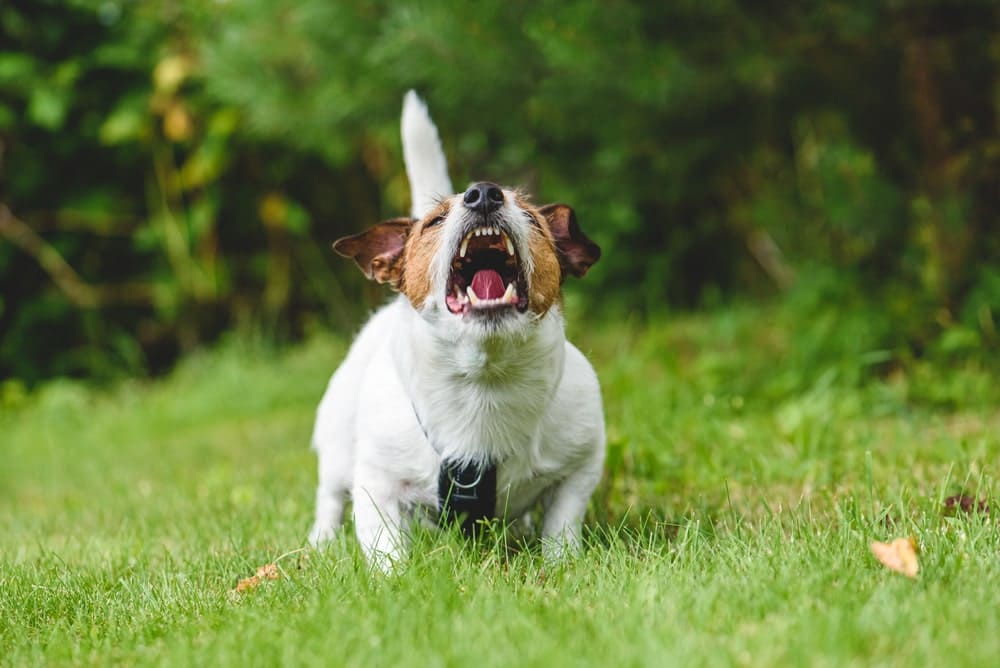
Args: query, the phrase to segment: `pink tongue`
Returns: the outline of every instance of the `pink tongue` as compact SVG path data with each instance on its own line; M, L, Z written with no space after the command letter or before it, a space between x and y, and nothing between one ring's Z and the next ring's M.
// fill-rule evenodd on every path
M471 286L476 295L480 299L496 299L502 297L506 291L501 276L495 270L481 270L476 272L472 280Z

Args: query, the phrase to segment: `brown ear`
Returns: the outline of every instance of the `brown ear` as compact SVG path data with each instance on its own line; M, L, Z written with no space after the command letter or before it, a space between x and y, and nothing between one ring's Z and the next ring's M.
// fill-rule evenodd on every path
M388 283L397 288L402 277L402 254L409 231L414 221L409 218L397 218L382 222L359 234L339 239L333 244L333 250L343 256L354 259L365 276L382 283Z
M579 227L573 209L565 204L550 204L539 208L539 212L545 217L556 244L563 275L571 274L578 277L584 276L592 265L597 262L601 254L601 248L586 236Z

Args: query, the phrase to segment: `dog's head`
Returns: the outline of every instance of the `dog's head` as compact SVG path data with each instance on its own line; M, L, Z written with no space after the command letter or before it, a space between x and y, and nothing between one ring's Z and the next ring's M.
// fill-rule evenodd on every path
M600 258L600 248L580 231L573 209L560 203L534 208L520 193L485 182L473 184L464 192L443 200L420 220L403 218L386 221L360 234L335 241L334 251L355 260L366 276L400 290L423 317L434 323L452 323L461 331L470 328L486 333L514 332L536 321L561 300L561 283L568 274L580 277Z

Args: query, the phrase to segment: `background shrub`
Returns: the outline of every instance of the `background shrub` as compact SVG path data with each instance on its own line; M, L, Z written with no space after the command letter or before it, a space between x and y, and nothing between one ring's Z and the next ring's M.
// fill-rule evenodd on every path
M996 352L1000 303L998 205L1000 174L1000 15L994 3L933 1L788 3L484 2L458 13L450 3L362 1L29 0L3 3L0 14L0 375L32 382L54 375L112 375L160 371L180 354L229 331L253 331L280 342L318 327L354 327L360 314L384 296L327 251L334 238L407 209L408 194L397 135L401 94L412 86L427 98L443 135L457 185L480 177L525 186L540 201L569 201L606 254L593 273L571 289L588 296L573 303L596 317L694 307L750 297L780 296L803 322L824 313L848 320L868 347L899 361L931 354L952 358Z

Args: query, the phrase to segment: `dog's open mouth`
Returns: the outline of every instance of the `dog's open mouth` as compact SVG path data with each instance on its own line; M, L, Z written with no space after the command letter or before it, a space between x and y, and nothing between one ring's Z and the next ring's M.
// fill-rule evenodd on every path
M523 312L528 306L527 290L521 266L512 242L506 232L497 226L483 225L470 230L462 241L452 261L446 296L447 307L451 313L459 315L471 312L489 312L513 308Z

